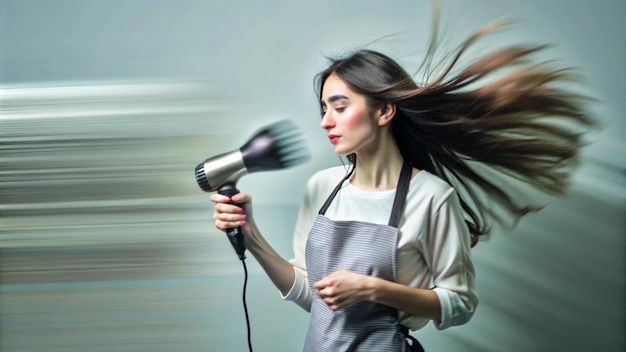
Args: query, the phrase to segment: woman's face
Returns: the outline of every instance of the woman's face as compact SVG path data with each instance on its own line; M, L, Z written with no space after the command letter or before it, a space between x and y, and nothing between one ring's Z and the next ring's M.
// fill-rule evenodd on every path
M323 86L321 101L323 114L322 116L321 127L327 131L330 142L335 146L335 152L339 155L346 155L354 153L366 152L368 147L373 147L373 141L375 141L379 129L377 119L372 115L372 110L368 105L365 96L351 90L348 85L341 80L337 75L333 74L326 79Z

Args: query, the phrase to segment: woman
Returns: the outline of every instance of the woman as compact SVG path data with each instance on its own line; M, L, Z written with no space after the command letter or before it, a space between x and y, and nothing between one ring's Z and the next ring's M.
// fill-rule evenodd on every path
M316 79L322 114L321 125L338 155L346 155L353 165L347 173L341 166L320 171L309 180L296 227L294 242L295 260L288 261L279 256L265 240L253 219L250 195L241 193L230 198L215 194L211 198L215 203L215 226L221 230L242 225L248 248L286 299L295 302L312 313L304 351L420 351L422 346L407 334L432 320L439 330L470 321L478 303L470 249L489 229L492 222L507 223L540 208L517 203L507 183L513 178L548 194L562 194L580 146L580 135L571 125L588 126L592 122L582 111L579 97L555 85L568 78L563 70L528 64L529 56L542 48L511 47L488 54L455 74L451 74L464 50L495 26L475 34L463 43L441 74L430 82L418 84L392 59L378 52L362 50L332 62ZM431 49L425 63L434 57ZM240 204L243 209L227 202Z

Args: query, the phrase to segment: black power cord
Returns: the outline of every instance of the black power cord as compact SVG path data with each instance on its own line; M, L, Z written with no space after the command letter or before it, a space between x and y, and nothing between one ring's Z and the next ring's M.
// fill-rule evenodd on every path
M245 262L245 258L244 256L241 260L243 266L244 272L243 296L243 304L246 321L247 327L247 336L249 351L252 352L251 333L250 323L247 305L246 300L246 290L248 278L248 274L247 267Z

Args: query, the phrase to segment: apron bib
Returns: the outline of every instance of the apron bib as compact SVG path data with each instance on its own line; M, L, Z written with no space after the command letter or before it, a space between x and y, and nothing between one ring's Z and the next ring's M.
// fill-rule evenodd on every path
M311 290L313 284L329 274L341 270L349 270L359 274L378 277L390 281L396 282L396 254L398 238L398 226L402 213L411 177L412 167L405 162L402 168L388 226L360 221L334 221L324 216L332 201L354 169L340 181L322 207L313 225L306 244L305 257L309 283ZM311 308L311 317L304 348L305 352L391 351L398 352L410 351L406 341L409 329L397 323L397 310L391 307L369 301L363 301L333 312L319 296L314 295ZM420 345L413 338L413 345Z

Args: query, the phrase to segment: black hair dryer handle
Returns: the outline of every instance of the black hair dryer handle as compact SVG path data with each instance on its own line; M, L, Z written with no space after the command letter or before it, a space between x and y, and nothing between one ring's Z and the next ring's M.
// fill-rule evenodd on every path
M231 228L226 231L226 234L240 260L244 260L246 258L245 253L246 248L245 243L243 232L241 226L236 228ZM230 197L236 195L239 191L234 184L225 184L218 189L218 193Z

